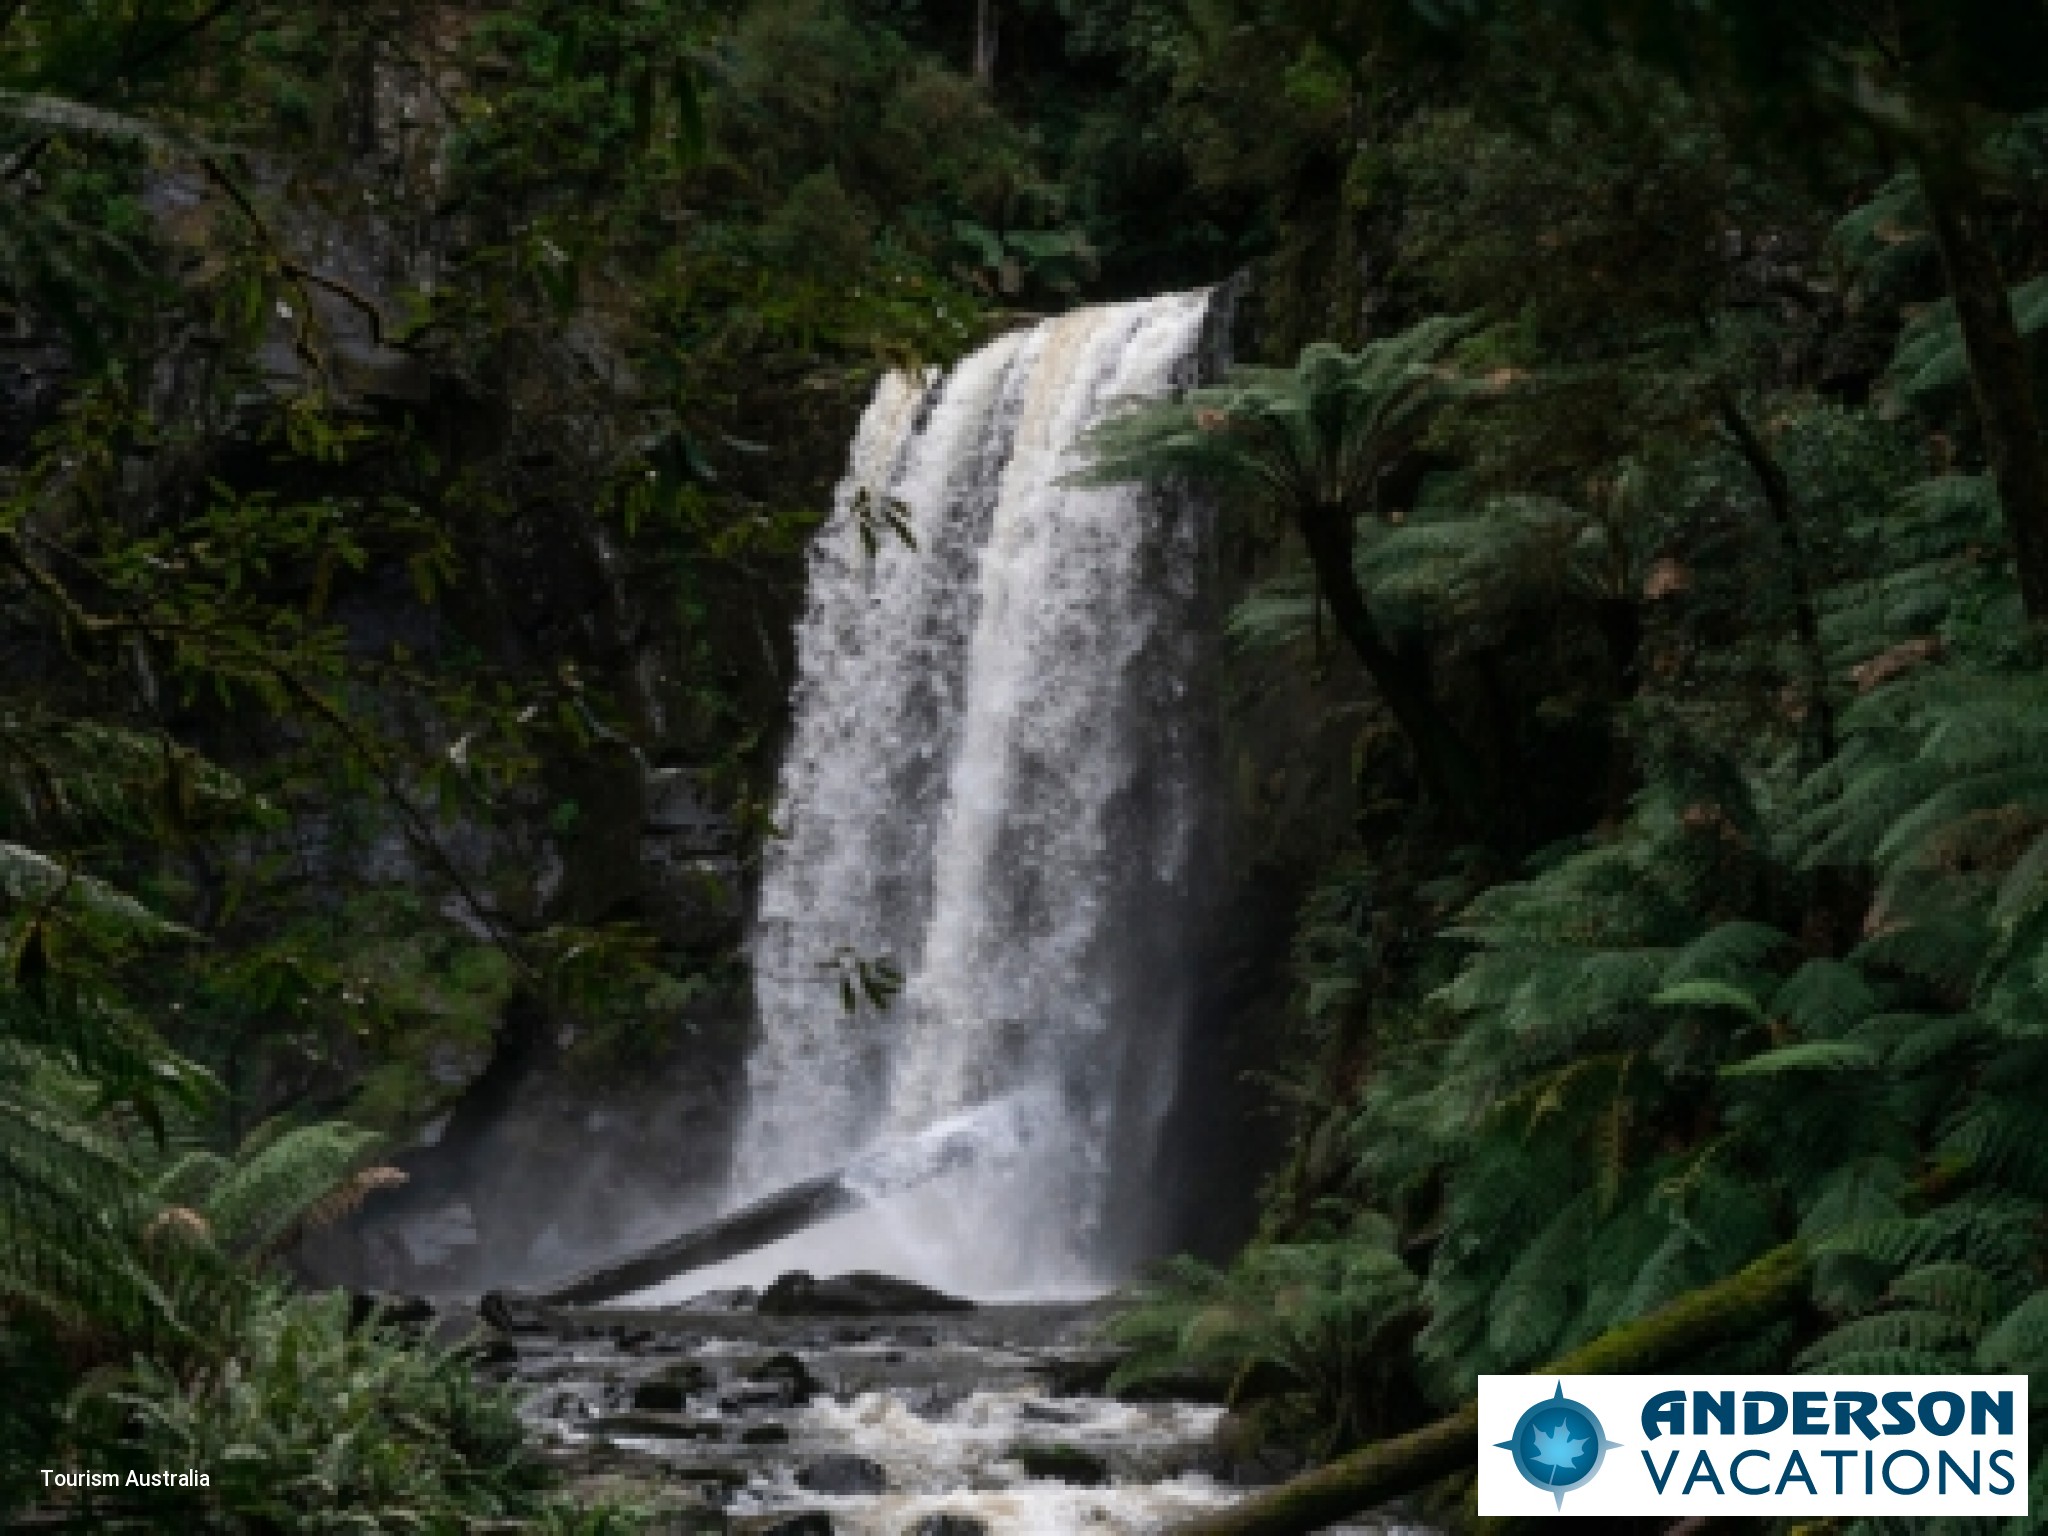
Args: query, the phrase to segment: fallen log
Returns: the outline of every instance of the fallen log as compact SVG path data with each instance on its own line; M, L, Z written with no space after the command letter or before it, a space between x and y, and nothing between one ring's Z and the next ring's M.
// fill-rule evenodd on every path
M738 1257L865 1204L865 1198L849 1186L843 1171L806 1180L713 1221L581 1273L546 1290L526 1293L495 1291L485 1298L486 1317L491 1309L595 1305L651 1287L691 1271Z
M544 1290L532 1292L491 1291L483 1297L479 1308L485 1319L502 1328L520 1311L550 1307L598 1305L764 1247L830 1218L890 1198L964 1168L999 1166L1029 1143L1034 1127L1035 1096L1025 1093L985 1103L953 1115L920 1132L876 1145L842 1168L795 1184L717 1219L585 1271Z
M1452 1414L1425 1427L1361 1449L1232 1506L1174 1525L1167 1536L1303 1536L1419 1489L1476 1463L1478 1422L1477 1402L1468 1401ZM1544 1367L1538 1374L1624 1374L1657 1370L1700 1349L1771 1322L1799 1303L1806 1293L1809 1257L1796 1241L1776 1248L1733 1275L1677 1298L1645 1316L1617 1326Z

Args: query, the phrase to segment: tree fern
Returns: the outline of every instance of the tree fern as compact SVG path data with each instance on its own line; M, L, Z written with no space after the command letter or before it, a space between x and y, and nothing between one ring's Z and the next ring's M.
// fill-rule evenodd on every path
M247 1158L226 1167L196 1205L221 1243L237 1253L261 1256L273 1252L318 1206L344 1188L382 1138L375 1133L338 1122L326 1122L290 1129Z
M1347 1234L1317 1242L1254 1244L1221 1271L1184 1258L1161 1269L1113 1323L1112 1334L1131 1350L1111 1383L1126 1387L1195 1370L1226 1383L1231 1399L1244 1407L1265 1403L1268 1432L1307 1438L1320 1454L1342 1446L1386 1423L1387 1395L1401 1375L1398 1351L1417 1321L1418 1280L1393 1250L1393 1226L1369 1212L1356 1218Z

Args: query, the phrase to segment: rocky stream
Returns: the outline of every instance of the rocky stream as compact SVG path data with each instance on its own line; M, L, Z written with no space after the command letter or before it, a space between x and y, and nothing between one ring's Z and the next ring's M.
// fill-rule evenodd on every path
M788 1276L764 1293L728 1292L662 1308L527 1309L499 1317L479 1352L482 1371L519 1389L537 1440L575 1486L658 1508L663 1536L1069 1536L1151 1532L1288 1470L1281 1464L1235 1459L1223 1445L1224 1409L1190 1400L1124 1400L1106 1390L1117 1355L1103 1335L1104 1306L1097 1301L971 1305L904 1283L862 1276L815 1282ZM1395 1532L1396 1524L1342 1526L1348 1532Z

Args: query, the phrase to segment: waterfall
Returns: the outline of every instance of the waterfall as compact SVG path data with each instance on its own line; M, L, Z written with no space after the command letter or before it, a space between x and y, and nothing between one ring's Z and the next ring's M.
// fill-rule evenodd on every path
M1147 1156L1171 1096L1187 996L1205 740L1190 690L1201 652L1194 616L1201 531L1195 511L1166 493L1068 488L1078 438L1114 404L1193 382L1212 296L1200 292L1076 311L992 342L943 375L885 377L861 420L834 506L812 546L792 724L752 940L759 1027L732 1179L735 1200L844 1164L884 1139L924 1132L985 1105L981 1154L957 1174L875 1207L847 1253L974 1294L1065 1291L1110 1283L1142 1215ZM837 977L855 959L892 959L906 983L888 1008L844 1009ZM892 505L910 530L907 543L877 516Z

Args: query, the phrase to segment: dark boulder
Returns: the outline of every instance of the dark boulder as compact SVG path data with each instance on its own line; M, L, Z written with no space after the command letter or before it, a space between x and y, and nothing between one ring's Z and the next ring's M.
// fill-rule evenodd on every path
M861 1456L843 1453L822 1455L808 1463L798 1472L796 1482L808 1491L833 1495L856 1495L879 1494L887 1490L887 1473L880 1464Z
M550 1331L551 1326L541 1307L530 1299L503 1291L492 1291L484 1294L478 1304L478 1315L491 1327L503 1333L533 1333Z
M974 1311L974 1303L913 1282L871 1272L856 1272L820 1279L800 1270L783 1274L761 1296L756 1309L760 1315L782 1317L861 1317L926 1313L956 1313Z
M519 1347L512 1339L502 1336L488 1336L476 1340L468 1346L468 1356L476 1366L486 1368L516 1366L521 1358Z
M975 1516L946 1512L938 1512L923 1516L906 1529L905 1536L989 1536L989 1528L985 1522Z
M1099 1486L1109 1481L1107 1461L1094 1453L1073 1446L1028 1444L1012 1447L1009 1457L1021 1464L1031 1478L1059 1481L1080 1486Z
M631 1395L631 1407L636 1411L672 1414L680 1414L686 1410L689 1394L686 1388L678 1384L660 1381L644 1381L634 1386Z
M724 1426L715 1420L693 1419L666 1412L635 1411L608 1415L598 1419L592 1427L596 1432L606 1435L627 1435L645 1438L693 1440L717 1440L723 1438Z
M1052 1357L1044 1366L1051 1390L1058 1396L1098 1396L1107 1394L1109 1382L1124 1357L1122 1352Z
M792 1353L782 1352L770 1356L747 1369L744 1374L746 1382L757 1387L773 1386L781 1388L784 1400L790 1405L800 1406L808 1402L823 1389L799 1356Z
M743 1445L787 1444L790 1438L789 1430L782 1424L769 1422L750 1426L744 1429L739 1438Z
M637 1410L672 1413L686 1412L689 1398L713 1385L712 1373L694 1362L685 1362L660 1371L634 1384L631 1396L631 1406Z
M407 1328L424 1328L436 1322L437 1310L433 1303L424 1297L405 1293L373 1290L349 1292L349 1327L353 1330L375 1321L378 1325Z
M719 1410L730 1415L777 1411L796 1405L787 1381L741 1382L721 1394L719 1400Z
M821 1511L808 1511L801 1513L773 1518L767 1523L752 1527L749 1536L834 1536L835 1528L829 1516Z

